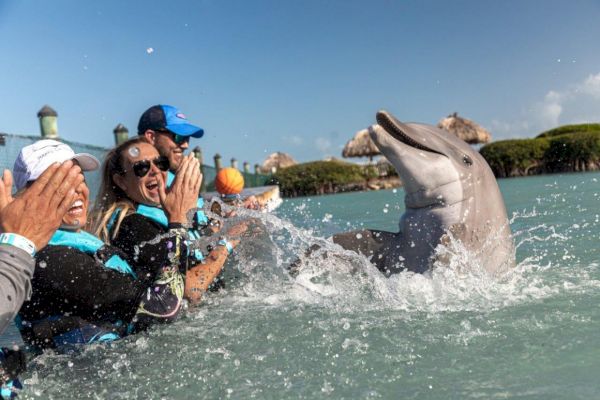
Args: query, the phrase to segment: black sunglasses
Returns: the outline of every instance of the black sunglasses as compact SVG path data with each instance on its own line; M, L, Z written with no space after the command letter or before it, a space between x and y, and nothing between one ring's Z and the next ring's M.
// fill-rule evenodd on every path
M164 171L169 170L170 165L167 157L163 156L159 156L153 160L141 160L134 163L132 169L134 173L137 177L141 178L147 175L151 168L151 163L155 165L159 170Z
M185 143L189 142L190 138L189 136L184 136L176 134L167 130L155 130L155 132L157 132L170 135L175 143L179 145Z

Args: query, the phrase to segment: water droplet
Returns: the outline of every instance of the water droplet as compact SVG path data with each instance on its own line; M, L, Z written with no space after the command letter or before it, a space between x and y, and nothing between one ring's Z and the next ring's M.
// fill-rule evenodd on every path
M362 239L363 236L361 235L363 234L357 233L356 236L357 239Z
M45 268L47 267L47 263L45 261L41 261L38 263L38 267L41 268Z
M137 146L133 146L128 149L128 151L129 155L133 157L138 157L140 153L140 151L138 147Z
M155 50L151 47L150 47L146 49L147 54L152 54L154 51Z
M341 327L345 330L348 330L350 328L350 324L349 322L345 322L343 326Z

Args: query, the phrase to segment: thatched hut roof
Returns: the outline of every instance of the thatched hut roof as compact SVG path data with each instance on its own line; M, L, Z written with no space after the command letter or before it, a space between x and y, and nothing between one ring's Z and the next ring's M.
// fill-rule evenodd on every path
M276 170L298 164L289 154L281 152L277 152L269 155L261 165L261 171L265 173L271 173L274 166Z
M371 139L369 135L368 129L364 129L357 132L351 140L347 142L342 152L342 156L346 158L351 157L372 157L381 154L377 147Z
M482 127L473 121L459 116L458 116L456 112L441 120L440 121L437 126L442 129L454 134L461 139L470 144L474 144L487 143L491 141L491 134Z

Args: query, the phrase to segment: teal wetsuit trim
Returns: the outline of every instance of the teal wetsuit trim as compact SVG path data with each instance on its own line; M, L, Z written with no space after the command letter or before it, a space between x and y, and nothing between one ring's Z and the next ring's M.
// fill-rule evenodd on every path
M83 252L89 255L97 256L99 250L103 248L106 245L100 239L89 233L84 231L75 232L67 231L59 229L54 233L49 242L50 245L70 247ZM125 274L129 274L133 277L137 279L137 276L129 264L118 255L114 254L107 259L108 260L102 262L106 268L112 269ZM99 259L101 257L95 257Z
M17 398L17 394L18 390L24 389L21 383L18 379L14 379L6 382L1 386L0 391L0 398L4 400L12 399Z
M156 207L141 204L137 206L136 212L139 214L144 216L165 228L168 228L168 219L163 209ZM188 241L187 239L188 249L190 248L189 244L193 241L199 239L201 235L196 229L188 229ZM205 259L201 250L195 249L190 252L189 256L199 262ZM121 210L117 208L111 217L107 225L109 231L111 231L117 217Z

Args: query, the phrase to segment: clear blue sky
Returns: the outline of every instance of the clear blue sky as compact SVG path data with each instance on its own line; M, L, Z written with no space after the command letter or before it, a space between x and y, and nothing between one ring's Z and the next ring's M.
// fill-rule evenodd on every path
M46 103L58 110L60 135L66 139L108 146L113 144L112 128L121 121L134 133L139 116L148 106L162 102L180 107L192 122L205 128L205 137L191 144L203 146L205 159L220 151L226 161L233 156L256 164L273 151L286 151L302 162L340 154L344 144L356 131L373 123L376 110L386 107L402 120L432 123L455 111L489 128L495 140L512 137L528 137L559 124L600 120L600 1L480 1L335 1L331 0L215 1L12 1L0 0L0 133L38 134L37 111Z

